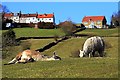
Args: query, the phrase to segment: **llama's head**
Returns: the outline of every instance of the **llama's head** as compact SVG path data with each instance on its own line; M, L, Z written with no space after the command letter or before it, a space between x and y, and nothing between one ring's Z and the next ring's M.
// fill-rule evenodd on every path
M61 60L61 59L57 54L56 56L56 52L53 52L53 56L49 56L45 55L42 56L42 61L50 61L57 60Z
M61 59L57 54L56 56L56 51L54 51L53 54L54 55L50 58L53 58L55 60L61 60Z
M84 51L80 50L79 57L84 57Z

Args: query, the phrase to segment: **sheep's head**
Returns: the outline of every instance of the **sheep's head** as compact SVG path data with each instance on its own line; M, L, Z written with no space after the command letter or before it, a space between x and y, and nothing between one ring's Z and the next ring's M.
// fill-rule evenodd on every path
M84 51L80 50L80 52L79 57L83 57L84 55Z

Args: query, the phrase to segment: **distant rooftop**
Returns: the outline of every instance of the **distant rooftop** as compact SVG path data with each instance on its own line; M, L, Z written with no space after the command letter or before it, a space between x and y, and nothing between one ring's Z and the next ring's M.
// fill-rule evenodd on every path
M93 21L97 21L100 20L100 21L104 19L106 17L104 16L85 16L82 21L83 22L88 22L89 20Z

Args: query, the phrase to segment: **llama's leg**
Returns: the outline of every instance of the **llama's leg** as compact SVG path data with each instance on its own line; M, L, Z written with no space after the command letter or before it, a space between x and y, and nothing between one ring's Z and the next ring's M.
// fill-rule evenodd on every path
M10 64L16 63L17 59L15 57L12 61L8 62Z
M27 61L29 62L33 62L36 61L32 58L31 58Z
M27 59L22 59L17 62L18 63L26 63L27 61Z

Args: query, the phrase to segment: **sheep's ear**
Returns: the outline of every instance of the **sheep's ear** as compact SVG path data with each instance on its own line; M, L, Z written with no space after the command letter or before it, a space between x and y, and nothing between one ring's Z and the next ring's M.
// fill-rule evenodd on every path
M80 52L82 51L80 50L79 50Z
M80 50L80 53L84 51Z

